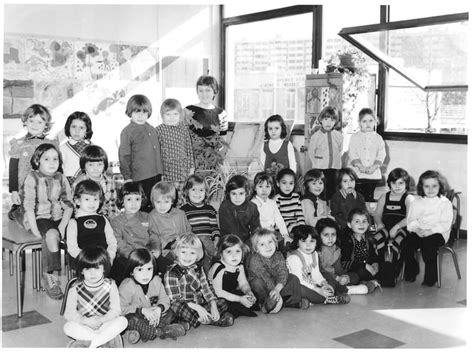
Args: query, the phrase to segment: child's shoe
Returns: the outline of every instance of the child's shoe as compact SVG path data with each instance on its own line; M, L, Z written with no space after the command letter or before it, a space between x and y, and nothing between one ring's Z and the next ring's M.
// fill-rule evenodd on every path
M324 304L348 304L350 301L350 296L347 294L341 294L343 295L328 296L325 301Z
M189 322L185 321L180 321L179 324L181 324L184 328L187 333L191 328L191 326Z
M347 286L349 295L355 295L366 294L368 293L368 289L367 285L363 284L361 284L357 285Z
M43 286L48 296L53 299L57 300L61 300L64 296L63 292L62 292L59 280L55 275L47 273L43 273L42 280Z
M278 302L278 300L276 300L270 297L269 296L261 307L261 311L264 313L268 313L272 311L274 309Z
M269 313L273 313L272 314L280 312L281 308L282 310L283 304L283 299L280 297L276 305L273 309L274 310L269 311Z
M75 340L71 340L67 345L67 348L88 348L90 345L90 341Z
M187 333L183 325L178 323L173 323L175 324L170 324L165 326L162 328L157 328L158 337L163 340L167 338L171 338L175 341L179 336L183 336Z
M374 292L377 288L381 288L381 286L379 282L375 280L369 280L371 281L366 281L360 282L363 284L367 286L369 294Z
M124 335L126 339L129 344L136 344L140 339L140 333L136 330L127 330Z
M299 303L299 308L303 310L305 310L309 308L310 304L309 300L305 298L301 298L301 299Z
M234 322L234 318L233 317L229 312L225 312L220 318L219 320L211 322L210 324L215 326L219 326L224 327L232 326Z
M16 218L15 219L15 214L16 210L21 206L17 204L13 204L11 207L11 208L8 213L8 218L11 220L15 220Z

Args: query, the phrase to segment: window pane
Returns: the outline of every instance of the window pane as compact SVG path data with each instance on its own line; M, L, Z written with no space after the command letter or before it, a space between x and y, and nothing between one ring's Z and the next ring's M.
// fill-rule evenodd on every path
M295 119L302 124L304 120L304 98L305 74L309 72L311 67L312 41L312 13L227 27L226 52L226 109L230 114L229 119L241 122L250 122L263 121L273 114L279 114L285 119Z
M418 88L392 70L389 76L389 83L387 99L386 131L430 133L457 134L467 134L466 115L466 91L450 91L426 92Z
M390 5L390 21L396 21L405 20L428 17L452 14L457 13L468 12L469 8L467 1L455 2L457 1L448 1L444 2L432 2L429 7L425 4L413 2L410 6L409 10L405 7L397 4L393 5Z

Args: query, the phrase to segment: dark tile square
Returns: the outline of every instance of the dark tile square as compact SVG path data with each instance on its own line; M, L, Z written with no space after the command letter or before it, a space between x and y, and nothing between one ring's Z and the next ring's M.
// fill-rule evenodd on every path
M343 336L332 339L353 348L395 348L405 344L405 343L367 329L366 329Z
M51 321L36 311L27 311L29 312L24 312L22 317L19 319L16 313L11 315L5 316L2 317L2 331L7 332L13 330L44 324L52 322Z
M458 301L457 303L462 305L467 306L467 299L463 299L465 300Z

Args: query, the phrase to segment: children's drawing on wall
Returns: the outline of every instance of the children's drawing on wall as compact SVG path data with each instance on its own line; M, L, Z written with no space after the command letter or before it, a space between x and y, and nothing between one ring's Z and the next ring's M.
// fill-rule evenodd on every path
M322 97L321 102L321 107L325 107L329 105L337 107L339 106L341 99L341 95L340 91L336 85L331 84L327 87L323 87L321 88L322 92L321 97Z
M320 92L318 88L314 87L307 87L306 90L306 113L317 113L320 109Z

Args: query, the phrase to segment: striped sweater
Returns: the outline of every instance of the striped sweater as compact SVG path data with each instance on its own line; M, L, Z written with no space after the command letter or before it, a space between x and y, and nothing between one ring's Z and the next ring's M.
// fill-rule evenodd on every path
M305 225L305 221L301 202L299 194L294 192L289 195L285 195L280 193L274 196L273 198L276 202L287 227L288 231L291 232L294 227L298 225Z
M216 237L220 237L220 232L218 227L217 218L217 214L216 210L212 206L208 204L204 204L201 206L197 206L189 202L181 206L181 208L185 213L188 220L191 226L192 232L199 237L210 237L213 241Z

